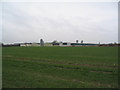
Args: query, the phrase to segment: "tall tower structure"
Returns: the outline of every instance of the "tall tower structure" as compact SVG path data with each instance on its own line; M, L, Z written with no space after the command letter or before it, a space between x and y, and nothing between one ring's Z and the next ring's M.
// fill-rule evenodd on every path
M40 39L40 46L44 46L44 42L43 39Z

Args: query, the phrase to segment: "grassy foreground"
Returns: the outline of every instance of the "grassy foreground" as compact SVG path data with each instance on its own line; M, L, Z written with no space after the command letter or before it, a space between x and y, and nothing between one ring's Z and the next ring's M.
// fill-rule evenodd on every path
M114 88L118 87L118 59L118 48L116 47L4 47L2 52L2 56L3 60L2 59L3 69L3 77L2 75L3 80L2 84L3 88L104 88Z

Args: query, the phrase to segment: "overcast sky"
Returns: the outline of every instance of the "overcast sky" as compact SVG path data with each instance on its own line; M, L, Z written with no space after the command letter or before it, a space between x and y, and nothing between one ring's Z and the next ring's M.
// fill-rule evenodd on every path
M116 2L16 2L18 3L12 2L6 2L2 3L2 31L3 29L2 35L3 39L1 40L5 43L29 42L39 42L39 38L40 40L41 38L46 42L51 42L54 40L68 42L74 42L77 40L81 41L82 40L85 42L96 43L100 42L102 43L117 42L118 40L118 3Z

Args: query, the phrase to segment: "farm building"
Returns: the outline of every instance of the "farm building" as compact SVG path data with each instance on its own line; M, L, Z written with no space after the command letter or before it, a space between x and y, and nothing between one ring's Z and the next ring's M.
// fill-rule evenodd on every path
M31 46L40 46L40 43L32 43Z
M65 42L63 43L54 43L53 46L97 46L99 44L87 43L75 43Z
M31 46L32 43L20 43L20 46Z
M21 45L19 44L2 44L2 47L15 47L15 46L19 47Z
M59 43L54 43L51 45L55 46L59 46L61 44Z
M20 46L49 46L53 46L52 43L44 43L44 45L42 43L42 45L39 43L21 43Z
M71 46L71 43L67 42L63 42L65 43L59 43L59 46Z
M44 46L53 46L52 43L44 43Z
M40 46L40 43L20 43L20 46Z
M71 46L97 46L99 44L87 43L71 43Z

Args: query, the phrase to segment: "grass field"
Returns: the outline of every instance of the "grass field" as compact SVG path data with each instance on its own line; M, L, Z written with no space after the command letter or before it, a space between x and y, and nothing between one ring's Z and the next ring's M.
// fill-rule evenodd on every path
M118 48L116 47L3 47L2 55L3 61L2 60L3 68L3 77L2 75L3 80L2 84L3 88L114 88L118 87Z

